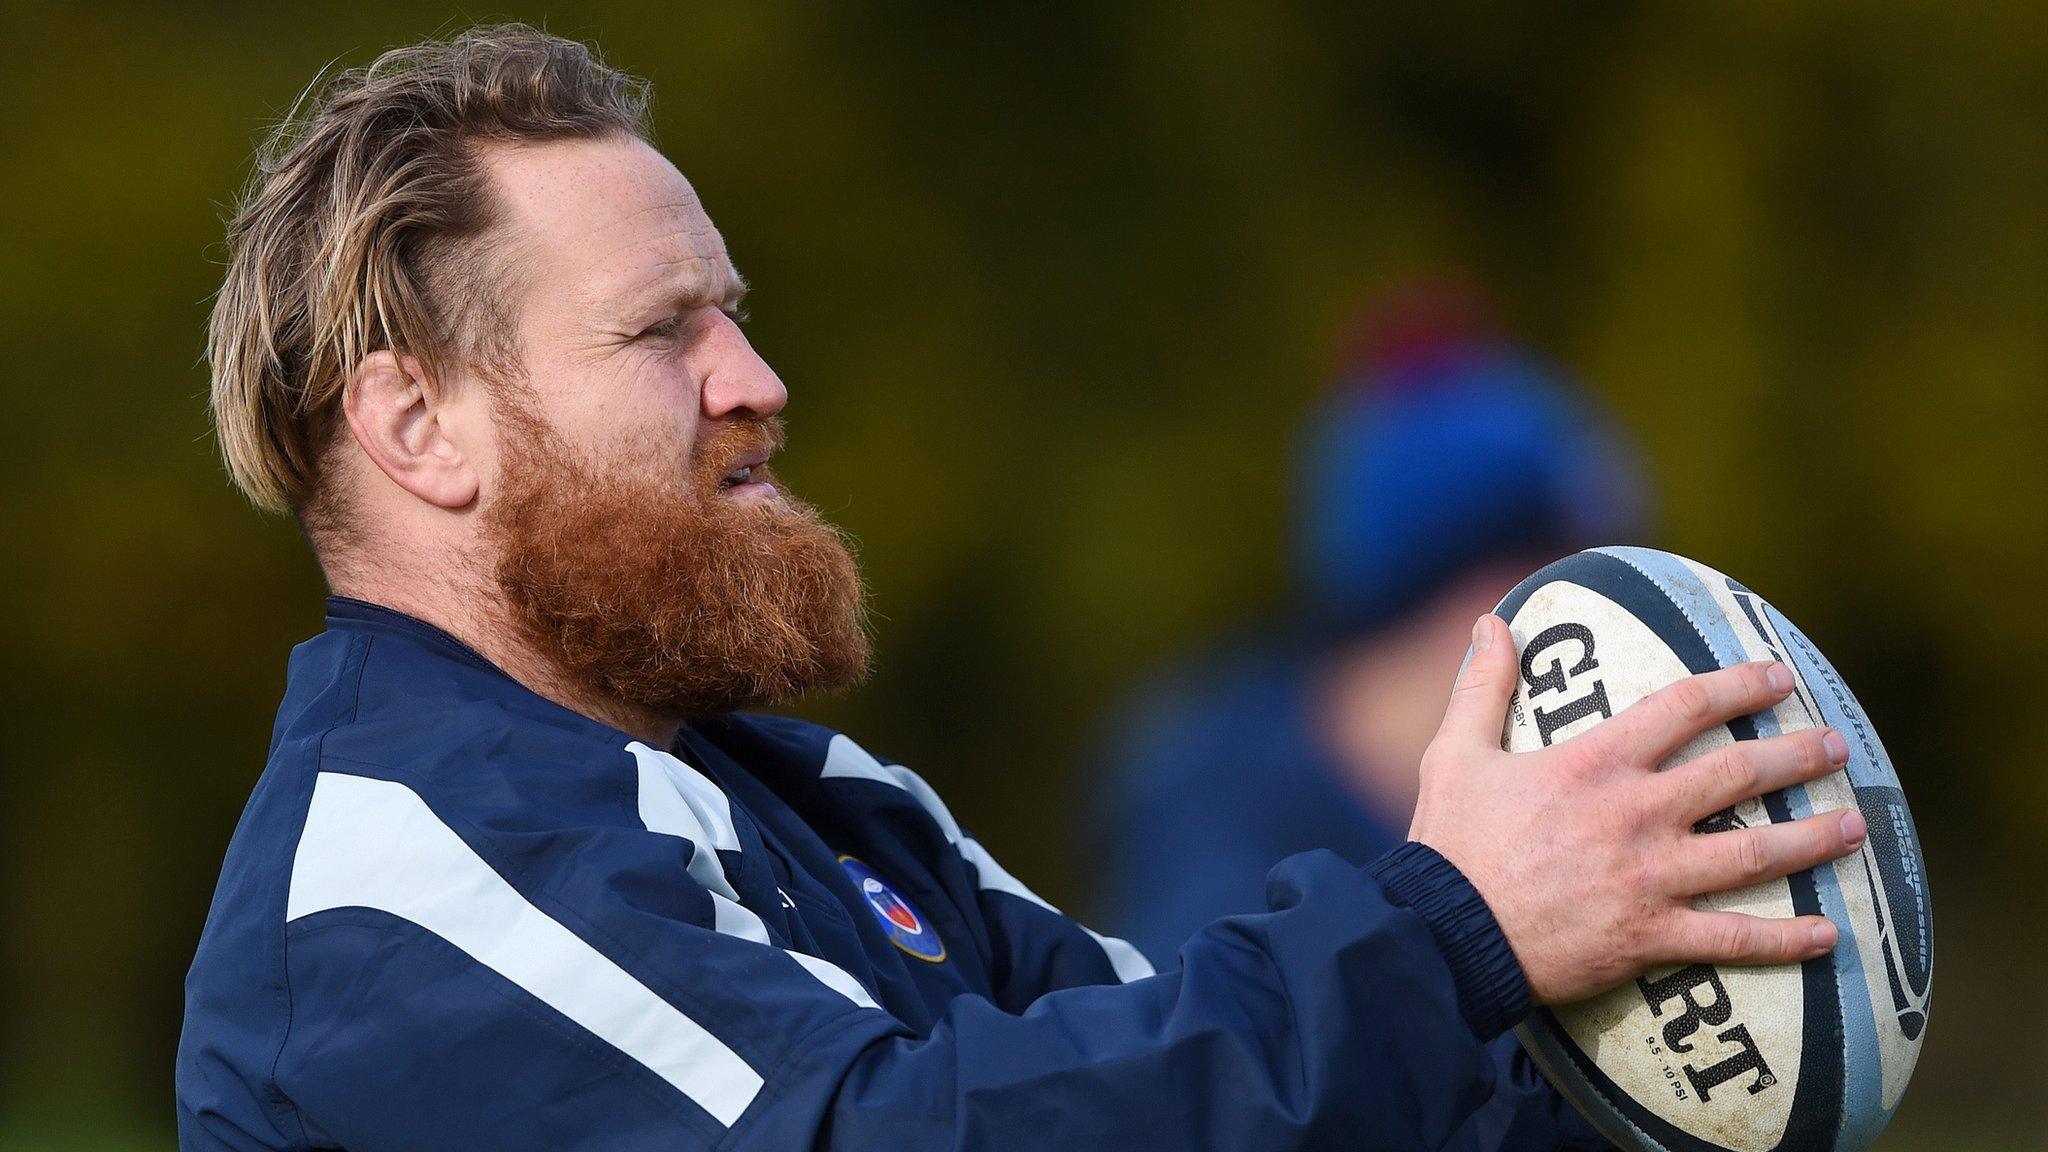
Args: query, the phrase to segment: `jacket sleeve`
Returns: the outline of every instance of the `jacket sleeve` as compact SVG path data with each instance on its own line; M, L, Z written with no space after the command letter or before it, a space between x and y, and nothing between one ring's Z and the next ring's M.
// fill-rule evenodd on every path
M1514 1036L1504 1034L1490 1046L1497 1068L1493 1095L1446 1148L1466 1152L1510 1152L1525 1148L1557 1148L1580 1152L1607 1152L1614 1147L1550 1085Z
M1092 937L1106 954L1118 980L1152 974L1151 965L1121 941L1104 937L1064 917L999 866L980 845L969 838L966 843L983 885L980 902L991 936L1003 958L996 971L1007 978L999 987L998 1003L1024 1011L1036 997L1063 987L1110 980L1100 972L1101 961L1080 937ZM1602 1152L1613 1147L1554 1090L1512 1035L1502 1034L1487 1047L1494 1066L1492 1093L1444 1147L1459 1152L1519 1152L1529 1149L1567 1149L1573 1152ZM1387 865L1388 874L1397 875L1434 856L1416 845L1404 866ZM1446 862L1436 883L1464 884ZM1284 890L1274 890L1269 899L1284 899Z
M1274 871L1270 912L1221 921L1197 935L1172 973L1050 992L1018 1012L976 997L959 997L926 1035L911 1035L844 972L771 942L756 916L722 894L713 832L679 855L674 837L620 826L574 830L541 845L479 831L433 805L416 780L322 772L294 862L285 946L293 1016L275 1074L309 1144L357 1148L484 1147L499 1149L1062 1149L1117 1146L1200 1149L1437 1148L1452 1144L1492 1094L1499 1067L1487 1044L1527 1008L1527 991L1507 945L1473 888L1435 852L1410 844L1362 871L1325 852L1293 858Z
M913 796L963 860L978 889L977 908L992 945L998 1006L1023 1013L1040 997L1063 988L1136 979L1153 975L1153 966L1141 952L1121 940L1105 937L1065 916L1002 867L978 841L964 832L938 795L923 779L905 766L875 762L874 778L894 785ZM1554 1090L1512 1036L1501 1035L1489 1047L1495 1067L1492 1094L1461 1127L1447 1148L1475 1152L1553 1148L1584 1152L1600 1152L1612 1146ZM1446 862L1431 883L1464 884ZM1417 855L1412 846L1406 866L1390 869L1397 876L1429 855ZM1282 891L1271 889L1267 898L1281 900ZM1213 912L1199 923L1222 918Z

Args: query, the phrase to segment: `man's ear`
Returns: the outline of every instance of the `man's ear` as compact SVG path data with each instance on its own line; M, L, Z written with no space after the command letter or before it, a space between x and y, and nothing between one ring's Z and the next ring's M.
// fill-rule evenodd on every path
M467 506L476 499L479 487L476 446L462 443L444 409L445 394L429 383L417 360L380 349L362 360L351 374L343 393L343 409L353 436L370 460L397 486L429 504L449 511Z

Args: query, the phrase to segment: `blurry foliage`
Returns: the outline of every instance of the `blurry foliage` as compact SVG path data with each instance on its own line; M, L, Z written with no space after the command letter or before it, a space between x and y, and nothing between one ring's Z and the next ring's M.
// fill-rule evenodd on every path
M1082 756L1102 712L1153 660L1279 593L1296 414L1328 373L1331 335L1362 293L1407 272L1463 271L1495 291L1519 330L1578 370L1643 441L1665 498L1663 539L1770 594L1832 653L1884 729L1921 818L1941 910L1941 1009L1893 1147L2016 1146L2048 1118L2026 1042L2046 1025L2038 993L2048 778L2022 720L2048 691L2048 617L2034 601L2048 552L2048 154L2048 17L2028 3L1476 4L520 5L505 13L601 42L616 62L655 80L663 145L698 185L755 291L751 335L793 388L786 476L861 538L880 613L881 673L872 686L809 711L921 769L1014 868L1057 900L1085 903L1089 870L1065 831L1090 800ZM90 1126L163 1146L180 985L226 839L262 757L288 646L319 628L319 579L290 525L253 516L227 487L206 434L199 348L225 206L243 178L252 137L322 65L452 26L464 14L404 5L13 4L0 17L12 53L0 74L0 410L2 706L0 710L0 1144L67 1146Z

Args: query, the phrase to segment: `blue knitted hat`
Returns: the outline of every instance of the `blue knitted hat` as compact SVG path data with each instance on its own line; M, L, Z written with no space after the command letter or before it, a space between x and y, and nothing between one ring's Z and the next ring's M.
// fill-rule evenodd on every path
M1396 619L1471 565L1499 557L1555 552L1629 539L1642 528L1646 490L1632 453L1607 421L1574 396L1559 370L1495 335L1466 295L1417 295L1382 317L1331 395L1311 411L1304 431L1306 472L1298 482L1298 570L1310 615L1321 629L1365 631Z

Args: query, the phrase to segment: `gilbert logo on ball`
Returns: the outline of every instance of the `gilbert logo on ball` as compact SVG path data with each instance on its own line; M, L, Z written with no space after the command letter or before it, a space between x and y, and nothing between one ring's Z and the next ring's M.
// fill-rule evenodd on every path
M1526 579L1499 605L1520 653L1520 679L1504 734L1504 747L1522 752L1566 740L1683 676L1753 660L1780 659L1796 672L1794 695L1775 708L1709 731L1672 757L1673 765L1730 743L1821 725L1833 725L1851 745L1847 767L1829 777L1740 804L1696 823L1698 834L1713 834L1855 806L1871 828L1864 848L1841 861L1778 881L1702 898L1699 905L1773 917L1822 913L1841 929L1834 952L1796 966L1738 967L1696 963L1659 969L1589 1001L1533 1013L1518 1036L1556 1086L1612 1141L1643 1152L1862 1152L1890 1119L1911 1075L1926 1025L1931 976L1931 914L1920 848L1898 779L1863 710L1823 655L1775 608L1721 573L1672 554L1637 548L1603 548L1564 558Z
M920 959L935 963L942 962L946 956L944 944L935 929L906 899L863 862L851 856L842 856L838 859L890 939L898 948Z

